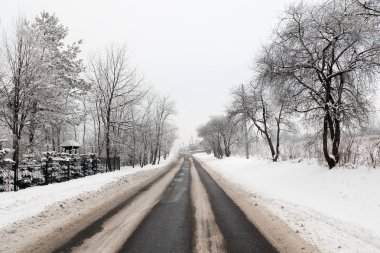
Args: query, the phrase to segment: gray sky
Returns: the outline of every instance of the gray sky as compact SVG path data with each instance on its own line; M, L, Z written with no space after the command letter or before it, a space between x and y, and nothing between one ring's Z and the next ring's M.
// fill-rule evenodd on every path
M144 75L146 82L162 94L168 94L175 100L178 112L175 121L179 129L179 143L187 143L192 136L196 138L196 127L207 120L209 115L223 112L229 100L229 92L232 87L250 79L252 72L249 67L254 54L267 39L285 7L292 0L186 0L110 0L105 1L85 0L0 0L0 15L2 26L6 26L20 14L31 19L43 10L56 14L62 23L69 28L70 40L83 39L83 56L102 48L112 42L127 44L133 62Z

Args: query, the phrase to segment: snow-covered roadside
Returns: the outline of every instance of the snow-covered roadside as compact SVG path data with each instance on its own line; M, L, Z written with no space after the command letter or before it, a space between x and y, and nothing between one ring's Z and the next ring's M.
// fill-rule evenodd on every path
M243 158L233 157L220 160L205 154L196 154L195 157L201 160L216 172L233 183L239 185L245 190L251 193L253 198L258 198L275 214L285 221L302 237L318 247L322 252L380 252L380 170L361 168L355 170L339 168L331 170L319 165L315 162L282 162L274 163L264 160L253 159L247 160Z
M41 212L49 206L60 201L72 198L86 192L94 192L100 189L109 183L117 181L125 176L137 173L141 171L150 171L164 166L170 163L175 158L172 156L164 161L163 159L159 165L149 165L142 168L138 166L134 168L130 167L122 167L120 171L105 173L72 180L65 182L28 188L17 192L4 192L0 193L0 228L4 227L12 223L35 215Z

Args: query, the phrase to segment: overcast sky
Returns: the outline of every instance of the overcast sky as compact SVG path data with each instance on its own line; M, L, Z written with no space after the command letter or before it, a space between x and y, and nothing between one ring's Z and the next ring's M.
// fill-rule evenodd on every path
M6 26L20 14L31 19L43 10L56 14L62 23L69 28L70 41L83 39L83 57L111 43L126 43L133 62L144 75L146 82L162 94L168 94L175 100L178 113L175 118L175 122L179 129L179 143L188 143L191 137L196 138L196 128L208 119L209 115L222 113L229 100L229 94L232 87L250 79L252 73L250 66L255 53L268 38L272 29L277 23L285 7L293 1L289 0L174 0L109 0L105 1L85 0L0 0L0 15L2 26Z

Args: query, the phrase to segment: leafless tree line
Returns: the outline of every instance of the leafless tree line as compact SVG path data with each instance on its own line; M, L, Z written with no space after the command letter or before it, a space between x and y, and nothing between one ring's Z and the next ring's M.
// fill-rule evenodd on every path
M356 0L327 0L317 4L306 4L302 2L291 6L287 8L267 44L263 46L255 58L253 68L255 77L250 83L234 88L232 92L233 102L226 112L228 118L238 118L247 124L246 129L255 130L266 142L271 154L273 161L277 161L281 151L280 144L282 131L297 131L292 122L300 121L304 124L304 128L313 129L322 142L322 153L330 169L340 162L342 152L340 147L344 134L353 129L359 129L366 125L371 114L377 76L379 72L380 50L380 43L379 39L380 31L379 2L375 0L364 1Z
M109 164L111 156L123 156L127 164L134 166L138 163L141 167L149 164L156 164L160 162L161 157L166 159L176 138L176 128L170 120L175 113L175 103L167 96L159 96L155 94L143 83L143 79L138 77L137 71L130 63L125 46L110 45L102 52L89 58L87 74L90 87L87 98L88 116L83 123L83 143L85 147L91 146L91 151L96 152L99 156L105 153ZM94 132L84 139L86 125L92 121L91 128Z
M102 52L92 55L85 63L80 57L81 40L70 44L66 43L68 28L62 25L57 17L46 12L43 12L34 19L30 21L20 16L14 25L1 35L0 56L0 133L9 140L13 150L13 159L17 168L23 154L34 154L38 156L41 150L59 151L62 140L73 139L82 143L82 152L93 152L99 155L128 157L127 162L132 165L138 164L142 165L159 163L161 157L167 156L176 137L176 128L171 122L171 118L175 112L175 105L170 98L153 94L138 76L137 72L128 59L126 48L122 46L110 45Z
M197 129L198 131L198 135L204 139L204 144L207 148L211 149L215 157L219 158L223 158L223 156L229 157L231 154L231 147L236 143L237 139L235 133L237 130L237 121L232 120L232 119L222 115L223 116L213 116L205 125L201 126Z

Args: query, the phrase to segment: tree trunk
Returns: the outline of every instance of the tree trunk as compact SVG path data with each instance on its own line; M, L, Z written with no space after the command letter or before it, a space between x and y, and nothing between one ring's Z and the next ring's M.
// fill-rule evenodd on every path
M96 105L97 109L97 121L98 125L97 123L98 128L97 132L98 134L96 140L97 138L97 146L98 152L98 156L101 156L103 149L101 143L101 118L99 110L98 105Z
M276 145L275 156L273 157L273 161L276 162L278 160L280 152L279 148L280 144L280 139L281 125L282 113L283 109L283 105L282 105L279 112L278 118L276 118L276 125L277 129L276 138Z
M56 151L55 146L56 143L55 142L54 132L52 132L53 136L52 137L52 151Z
M61 128L59 125L57 128L57 145L58 149L57 149L60 153L61 149L60 145L61 145L60 141L61 133Z
M335 133L334 138L332 141L332 154L333 154L335 158L335 162L337 165L340 159L339 149L340 143L341 134L340 127L340 121L336 119L335 120Z
M110 152L110 137L109 130L108 130L106 132L106 165L107 163L106 171L111 171L111 164L110 155L111 157ZM107 128L108 129L108 126Z
M161 148L159 148L158 155L158 159L157 164L161 163L160 162L161 152Z
M35 137L36 123L37 103L38 102L34 101L32 106L32 110L31 115L29 129L29 145L28 145L31 152L32 153L34 153L34 141Z
M246 98L244 86L245 85L241 84L242 93L243 105L244 110L243 117L243 129L245 141L245 149L246 159L249 159L249 138L247 124L247 116L246 107L247 109L246 102Z
M273 159L273 162L277 162L280 152L279 150L280 142L280 120L277 120L277 127L276 142L276 148L275 155Z
M220 139L218 139L217 146L217 148L218 158L221 159L223 158L223 151L221 145Z
M211 143L211 147L215 158L218 158L216 144L215 143Z
M225 135L222 135L224 145L225 149L224 148L225 154L226 157L230 157L231 152L230 149L229 141L227 139Z
M136 139L134 135L133 140L133 146L132 161L132 167L134 168L136 161Z
M226 148L225 146L225 153L226 157L230 157L231 153L230 148L228 145Z
M266 139L269 146L272 157L272 160L275 161L276 154L273 144L272 140L269 134L270 133L265 132Z
M111 170L110 149L110 106L107 111L106 124L106 137L106 164L107 162L106 170L110 171Z
M77 141L78 141L77 136L77 130L75 125L73 126L74 134L74 140Z
M159 137L160 139L159 135L160 135L158 132L156 139L156 141L153 153L153 157L152 162L151 164L154 165L156 164L158 152L159 152L160 142Z
M334 159L330 157L328 149L328 131L329 127L328 124L328 120L327 111L324 118L323 131L323 153L326 160L328 164L330 170L331 169L334 167L335 167L336 163Z
M266 115L266 108L263 97L261 95L262 111L263 121L264 129L260 128L255 122L255 124L262 133L264 134L266 139L269 146L272 157L272 160L275 161L275 157L277 161L275 150L270 136L270 135L268 131Z
M246 117L244 116L243 128L245 141L245 149L246 159L249 159L249 138L247 125L246 121Z
M86 123L84 120L83 125L83 133L82 142L83 152L85 155L86 151L85 139L86 137Z
M15 163L14 166L14 191L17 191L18 173L19 160L20 148L20 144L19 146L20 139L17 134L13 134L13 147L14 151L13 155L13 159Z

